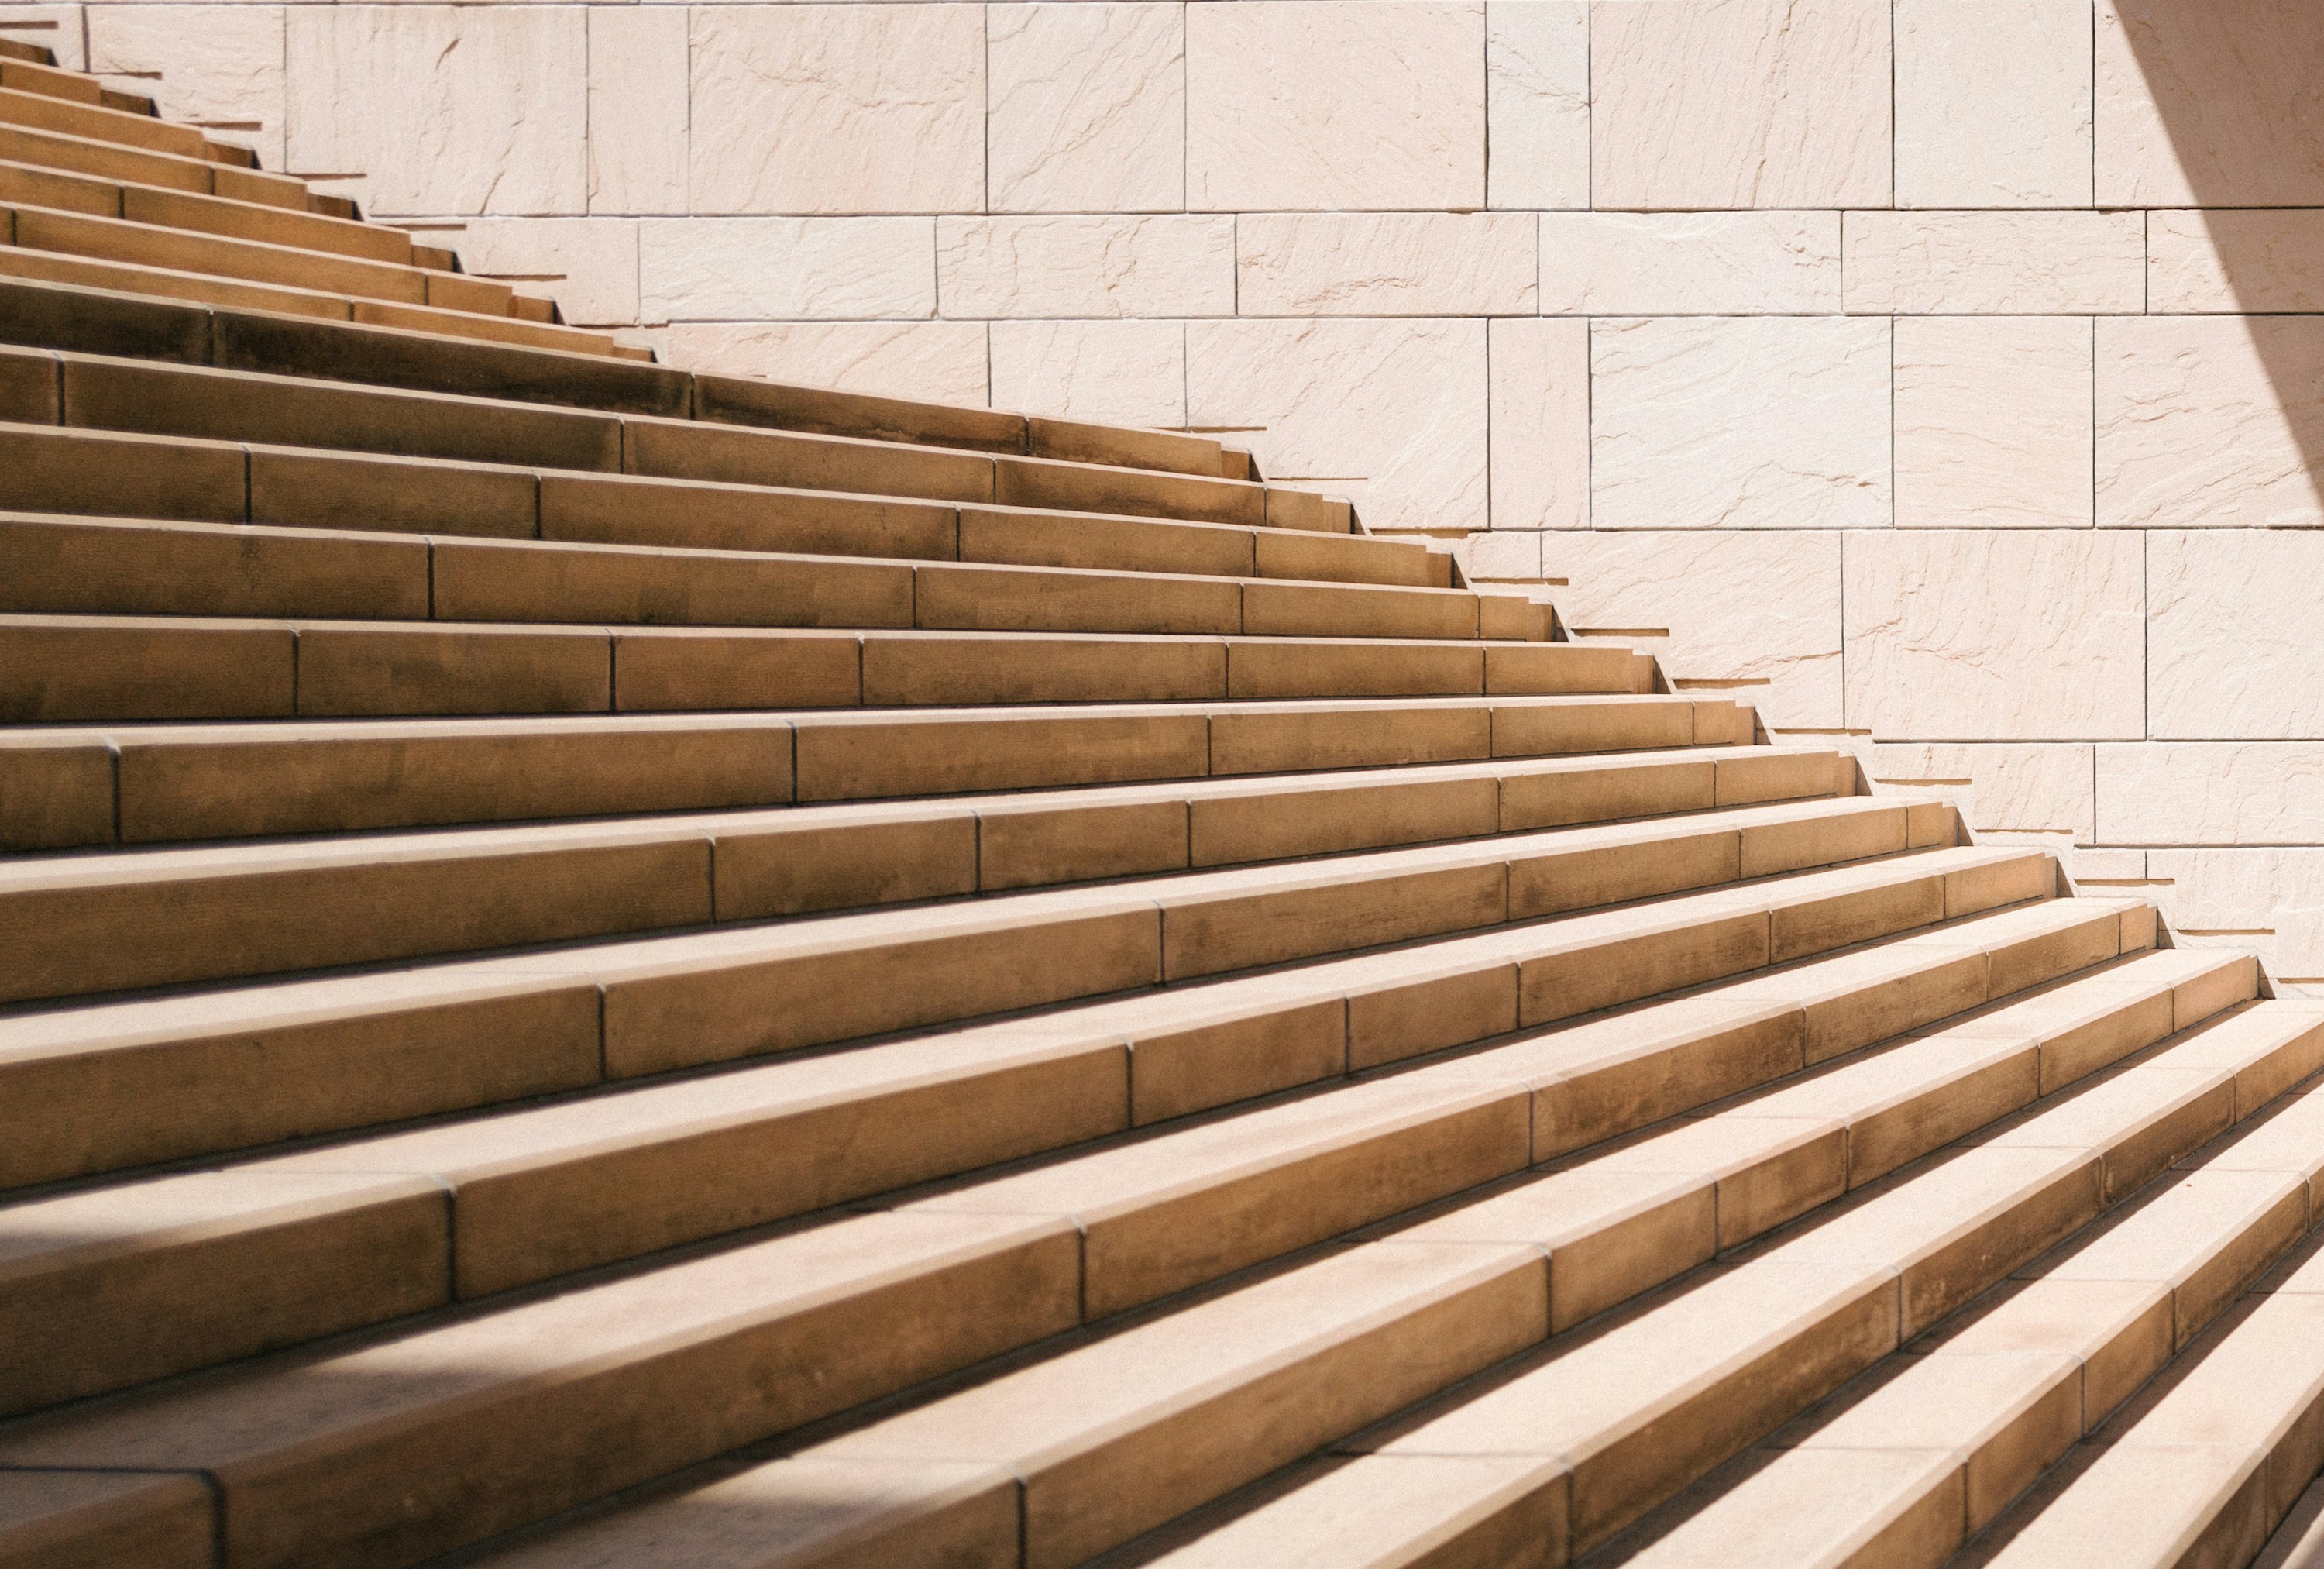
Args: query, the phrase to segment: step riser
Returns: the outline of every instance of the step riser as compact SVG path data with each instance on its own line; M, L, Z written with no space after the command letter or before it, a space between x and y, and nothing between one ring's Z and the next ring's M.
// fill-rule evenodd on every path
M599 730L522 725L475 739L447 728L376 737L337 728L279 741L259 733L124 732L0 744L0 844L14 850L171 841L905 797L1717 745L1748 741L1748 712L1729 704L1651 698L1630 702L1327 710L943 718L784 719L687 726L657 724Z
M262 866L41 888L0 880L0 935L17 958L0 991L14 1000L728 921L751 920L897 902L1474 837L1566 823L1830 795L1831 760L1811 755L1751 781L1741 768L1720 799L1715 764L1666 765L1638 793L1601 807L1544 799L1539 779L1458 780L1446 789L1411 785L1137 803L1112 809L1078 806L927 808L886 823L699 823L558 850L530 843L448 847L442 854L397 855L392 843L329 863L263 870ZM1518 874L1521 915L1548 913L1536 873ZM1313 814L1322 803L1343 815L1329 842L1320 841ZM1670 891L1661 873L1614 894ZM1859 849L1886 851L1885 829L1870 828ZM135 934L128 943L107 941L105 933Z
M324 252L402 267L413 265L413 246L404 231L343 221L265 204L233 203L197 190L116 181L0 161L0 203L199 232L221 237Z

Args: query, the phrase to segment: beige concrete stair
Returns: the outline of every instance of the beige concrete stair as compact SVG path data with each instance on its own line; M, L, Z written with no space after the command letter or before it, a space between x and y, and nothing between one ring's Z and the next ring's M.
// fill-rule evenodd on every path
M2247 1562L2323 1465L2307 1278L2323 1149L2324 1011L2277 1000L2247 955L2175 947L2143 900L2072 897L2041 849L1967 842L1949 804L1866 788L1847 751L1770 743L1732 695L1680 691L1618 640L1569 640L1548 604L1467 585L1447 554L1370 534L1349 503L1274 483L1215 438L848 393L662 366L24 46L0 43L0 1564L324 1569L1154 1564L1483 1565Z

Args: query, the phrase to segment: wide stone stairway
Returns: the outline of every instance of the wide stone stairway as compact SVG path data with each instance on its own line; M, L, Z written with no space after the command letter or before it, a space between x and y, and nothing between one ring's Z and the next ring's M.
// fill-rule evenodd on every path
M658 365L14 44L0 52L0 1565L278 1566L1367 1565L2244 1564L2324 1465L2323 1004L2273 1000L2249 956L2174 950L2143 901L2067 897L2045 852L1967 844L1944 802L1864 793L1842 752L1762 743L1748 708L1659 685L1644 656L1566 641L1546 605L1462 587L1449 556L1364 533L1347 503L1272 485L1214 439L805 390Z

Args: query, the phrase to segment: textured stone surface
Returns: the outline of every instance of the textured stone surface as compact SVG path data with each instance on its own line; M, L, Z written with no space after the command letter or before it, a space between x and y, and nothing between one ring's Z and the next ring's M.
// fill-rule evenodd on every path
M1542 310L1545 314L1671 314L1832 313L1840 306L1840 214L1826 212L1544 214L1540 220Z
M2005 527L2087 526L2092 521L2091 322L2079 318L1925 318L1900 319L1895 325L1895 521L1899 526Z
M936 305L931 219L891 218L761 218L645 220L638 226L642 320L798 318L926 317Z
M2154 531L2146 534L2150 735L2165 739L2324 739L2324 533L2241 530Z
M1225 439L1251 446L1269 478L1351 496L1367 525L1389 529L1482 529L1486 522L1486 323L1473 320L1342 320L1194 321L1187 325L1188 417L1192 427L1226 431Z
M1889 326L1886 321L1772 318L1714 318L1693 319L1601 319L1592 323L1592 519L1598 528L1886 527L1889 521Z
M2310 470L2324 456L2324 319L2289 318L2099 319L2096 331L2097 516L2100 525L2163 528L2312 526L2324 522Z
M1495 0L1487 6L1487 112L1490 157L1487 173L1489 206L1507 208L1579 208L1590 206L1589 7L1585 0Z
M2096 81L2098 131L2095 162L2096 198L2100 206L2324 206L2324 11L2308 0L2224 0L2215 5L2189 5L2183 0L2100 0L2097 6Z
M1465 574L1473 580L1531 583L1543 577L1543 534L1536 531L1498 530L1490 532L1469 534L1455 541L1454 553Z
M112 84L124 90L153 97L162 115L208 126L214 140L254 148L266 170L282 169L286 84L283 68L284 23L281 6L234 5L116 5L88 8L86 24L88 69L130 78Z
M523 5L461 7L421 5L292 6L286 13L285 52L288 83L286 158L291 172L364 176L334 188L355 197L374 214L579 214L586 210L586 42L582 7Z
M1118 216L940 218L936 239L939 301L946 316L986 318L1226 315L1234 312L1234 219L1204 216L1123 217Z
M1231 242L1238 268L1232 309L1242 315L1531 315L1536 308L1536 218L1530 214L1314 213L1244 216L1235 222Z
M1543 541L1545 573L1569 579L1554 595L1561 617L1572 630L1618 633L1661 660L1666 674L1677 680L1769 682L1737 688L1735 697L1758 706L1768 724L1836 727L1841 720L1840 537L1826 531L1709 535L1699 531L1614 533L1594 532L1551 536Z
M667 361L684 368L764 376L774 380L872 393L977 405L988 402L988 331L984 323L919 321L715 324L680 324L657 330L652 336Z
M1895 15L1895 203L1906 208L2037 208L2084 206L2091 201L2092 9L2089 0L1898 0Z
M1957 803L1964 824L1975 832L2067 835L2075 844L2089 844L2094 837L2093 746L2077 745L1877 743L1865 760L1867 772L1876 785L1941 795Z
M581 325L628 325L639 320L637 224L626 219L569 218L566 219L476 219L439 238L457 250L468 272L517 280L525 292L549 294L558 300L567 321Z
M2144 264L2143 216L2137 213L1874 212L1849 214L1845 234L1845 309L1858 313L2135 313L2143 308Z
M2136 745L2108 745L2098 747L2097 779L2099 830L2109 844L2163 845L2233 845L2240 843L2290 844L2324 840L2324 744L2296 743L2158 743ZM2226 924L2245 924L2268 908L2267 901L2238 894L2228 900ZM2317 903L2324 903L2324 885L2319 885Z
M689 13L671 6L588 7L589 208L594 213L670 214L687 211Z
M21 5L11 2L0 5L0 36L51 49L62 69L88 69L84 43L83 5Z
M1016 4L988 8L990 208L996 211L1141 211L1178 209L1184 204L1185 106L1183 8L1176 4Z
M1891 189L1889 5L1881 0L1758 0L1747 4L1701 4L1694 0L1640 0L1593 7L1591 37L1592 190L1595 207L1617 208L1886 207Z
M2324 212L2270 210L2157 211L2148 215L2149 310L2158 313L2315 312L2324 309Z
M692 12L693 33L689 186L691 210L696 213L919 213L981 210L984 202L984 21L982 6L936 4L703 6Z
M1499 319L1489 324L1490 501L1494 529L1584 529L1590 522L1590 355L1588 322L1537 319Z
M1097 422L1162 427L1185 424L1185 326L1177 321L998 321L990 328L991 395L993 406Z
M1187 8L1187 204L1203 210L1473 208L1484 203L1484 5L1418 0L1226 0Z
M2055 740L2135 738L2143 733L2142 547L2138 539L2100 531L1900 531L1849 536L1845 558L1847 722L1886 740Z

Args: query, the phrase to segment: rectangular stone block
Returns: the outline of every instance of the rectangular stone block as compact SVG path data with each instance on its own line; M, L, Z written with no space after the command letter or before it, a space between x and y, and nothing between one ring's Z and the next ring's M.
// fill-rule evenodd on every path
M1530 214L1470 213L1321 213L1242 216L1235 225L1236 288L1230 309L1244 316L1388 316L1534 315L1537 271L1536 217Z
M1176 211L1185 206L1185 97L1184 9L1176 4L1031 4L987 9L989 205L991 211Z
M1847 723L1885 739L2101 740L2138 737L2144 721L2143 553L2135 540L2095 531L1927 531L1858 534L1848 539L1845 562Z
M980 322L852 322L680 323L659 329L652 337L672 365L872 394L977 405L987 402L988 352L986 324Z
M688 209L694 213L857 214L978 211L984 206L986 82L982 8L948 4L705 6L692 13Z
M1175 321L1003 321L990 325L992 403L995 407L1102 423L1149 427L1183 427L1186 424L1185 325Z
M1841 216L1835 212L1609 214L1543 214L1540 236L1543 314L1821 314L1840 310Z
M1486 324L1480 320L1348 320L1197 321L1187 324L1188 423L1196 429L1231 429L1252 448L1270 481L1350 496L1370 529L1482 529L1486 524Z
M805 318L928 317L936 310L933 219L927 217L653 218L638 224L641 309L642 321Z
M553 295L568 322L578 325L627 326L639 320L637 226L630 220L600 218L472 220L456 233L435 237L448 242L460 253L464 265L470 273L509 280L529 293Z
M1500 319L1489 323L1490 521L1493 529L1586 529L1590 521L1590 388L1589 324L1580 320Z
M1851 212L1845 227L1845 309L1864 314L1960 313L2042 314L2140 312L2144 300L2144 215L2134 212Z
M2324 743L2157 743L2098 747L2097 761L2097 814L2099 831L2109 844L2175 846L2324 842ZM2232 923L2264 923L2264 910L2241 906Z
M1235 219L1190 215L1144 217L1084 216L941 218L936 224L937 299L942 314L958 318L1232 315L1235 310Z
M1885 208L1891 193L1890 7L1875 0L1787 0L1782 5L1702 5L1691 0L1641 0L1593 6L1591 29L1592 205L1602 208Z
M1886 527L1890 521L1890 341L1886 321L1783 318L1704 318L1653 319L1602 318L1592 322L1592 519L1597 528L1765 528Z
M2097 519L2103 527L2314 527L2324 522L2310 473L2324 421L2324 319L2304 317L2101 318L2096 345Z
M454 5L290 6L286 14L287 160L290 172L364 177L334 189L360 199L369 214L578 214L586 210L586 39L582 7Z
M1489 146L1488 206L1503 208L1586 208L1590 203L1590 155L1589 6L1585 0L1496 0L1487 7L1486 82Z
M2088 527L2093 521L2092 323L2084 318L1906 318L1895 322L1895 521L1899 527Z
M1485 6L1480 0L1226 0L1186 9L1187 206L1202 211L1476 208L1485 200Z
M588 12L588 210L596 214L677 214L687 211L690 11L672 6L592 6Z
M254 149L264 170L282 170L286 93L283 10L280 6L233 5L128 5L95 7L87 13L88 69L124 78L110 84L124 91L153 97L162 116L201 125L212 140Z
M2324 309L2324 212L2310 210L2230 210L2158 211L2146 214L2149 272L2148 310L2154 313L2315 312Z
M1901 208L2036 208L2087 206L2092 196L2092 6L2084 0L1899 0L1895 14L1895 204Z
M2324 207L2324 125L2311 110L2317 62L2324 54L2324 12L2305 0L2240 0L2225 10L2172 0L2103 0L2095 14L2096 200L2103 207Z
M79 5L11 5L0 9L0 38L51 50L61 69L88 69L84 42L83 6Z
M1874 786L1940 795L1954 802L1972 832L2070 834L2073 844L2089 844L2094 840L2093 748L2088 745L1931 744L1890 743L1872 745L1864 764Z
M2149 734L2159 740L2324 739L2324 533L2231 529L2197 531L2155 531L2145 534L2149 644Z
M1569 580L1554 596L1568 629L1619 636L1657 657L1674 679L1768 682L1734 694L1758 706L1769 725L1836 727L1841 720L1840 537L1811 532L1727 534L1673 531L1559 534L1544 540L1544 572Z

